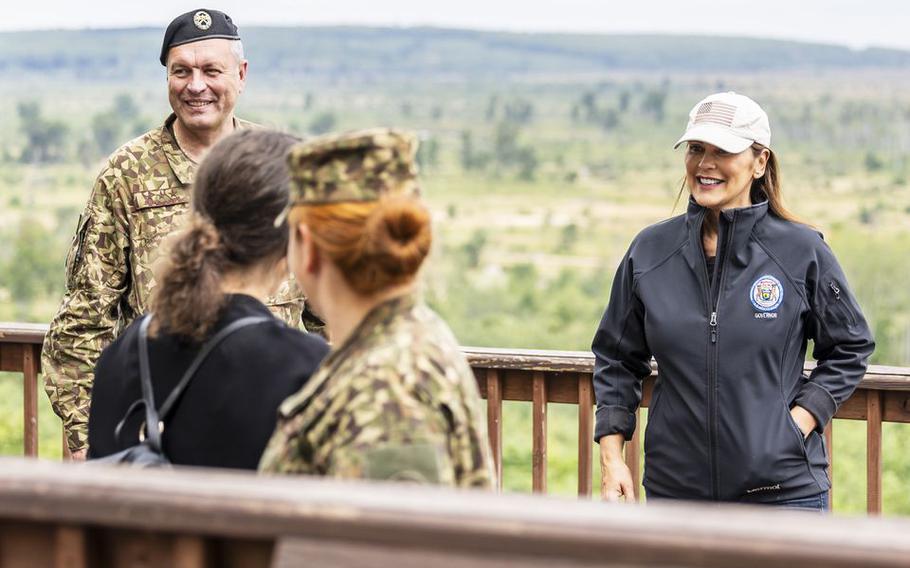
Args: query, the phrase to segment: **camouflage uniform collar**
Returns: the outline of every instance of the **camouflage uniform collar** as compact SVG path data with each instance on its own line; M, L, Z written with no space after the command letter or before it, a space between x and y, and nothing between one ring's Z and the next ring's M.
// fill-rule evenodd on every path
M320 365L317 371L307 382L302 389L285 400L279 408L279 413L286 417L296 413L312 399L335 374L337 368L347 360L350 352L368 342L378 331L384 329L383 322L388 322L398 315L410 311L422 301L421 295L417 291L390 298L371 309L343 343L333 348Z
M176 113L171 113L166 119L162 128L159 143L173 172L180 182L185 185L192 184L197 166L180 147L173 130L173 126L177 118ZM233 121L235 130L253 128L254 124L234 117Z
M360 344L369 338L382 322L387 321L396 315L411 310L421 300L418 292L410 292L387 300L372 308L341 345L331 351L324 361L323 367L327 367L345 359L345 353L351 348Z
M374 330L383 322L387 321L397 314L409 311L420 302L420 296L418 292L410 292L387 300L372 308L354 330L344 343L339 347L338 352L343 351L347 346L359 343L371 335Z
M159 142L167 160L172 170L179 181L185 185L190 185L193 181L195 174L196 165L183 151L178 144L173 130L173 126L177 118L175 113L172 113L165 121L161 131L161 138Z

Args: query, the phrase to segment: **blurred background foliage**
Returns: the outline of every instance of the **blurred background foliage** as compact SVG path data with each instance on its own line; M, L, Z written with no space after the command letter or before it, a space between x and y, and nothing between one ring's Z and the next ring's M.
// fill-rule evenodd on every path
M823 232L840 259L874 329L878 345L873 363L910 366L910 187L910 52L765 40L674 36L518 34L425 28L401 29L340 27L334 28L246 28L243 34L251 72L237 112L241 117L305 136L339 129L392 125L418 130L423 142L418 158L435 225L434 253L424 275L427 299L449 321L463 345L586 351L610 291L613 271L631 239L642 227L681 212L682 155L672 150L692 104L710 92L733 89L750 95L768 109L791 209ZM94 178L107 154L128 140L161 123L168 112L164 71L157 61L160 29L0 33L0 240L0 320L49 322L63 293L63 260ZM838 421L835 427L835 506L844 513L864 511L864 424ZM550 405L549 481L551 492L575 492L576 408ZM530 406L506 403L504 467L506 488L522 492L530 489ZM887 513L910 514L908 426L885 425L885 507ZM0 376L0 451L21 454L21 378ZM60 425L41 396L41 455L59 457Z

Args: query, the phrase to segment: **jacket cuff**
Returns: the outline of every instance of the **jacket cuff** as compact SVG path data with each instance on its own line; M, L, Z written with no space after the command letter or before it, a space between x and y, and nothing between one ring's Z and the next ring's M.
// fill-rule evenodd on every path
M626 441L632 440L631 439L636 427L636 416L623 406L602 406L597 408L594 440L597 444L603 436L614 434L621 433Z
M815 419L817 423L815 430L822 433L828 423L833 417L837 410L837 405L832 395L824 388L812 382L807 382L797 396L793 403L806 409Z

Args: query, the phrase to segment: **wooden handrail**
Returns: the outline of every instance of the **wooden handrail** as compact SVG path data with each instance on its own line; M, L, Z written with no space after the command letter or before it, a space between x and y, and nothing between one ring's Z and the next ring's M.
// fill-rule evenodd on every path
M2 458L0 462L0 542L14 544L3 552L13 566L20 553L29 566L55 565L90 566L93 558L146 557L145 565L209 566L220 557L226 566L290 566L302 560L313 566L427 565L460 566L642 566L734 567L797 566L807 568L860 566L878 568L905 566L910 554L910 522L902 520L839 518L751 507L657 504L645 508L552 498L451 490L422 486L348 482L302 477L267 477L212 470L139 470ZM245 551L247 562L230 561L223 551L232 543ZM65 553L71 562L59 563Z
M593 493L591 470L594 464L593 438L594 426L592 375L594 364L593 354L586 352L462 347L475 373L482 396L487 399L487 422L498 484L501 488L503 431L511 431L503 423L503 401L524 401L532 403L532 488L538 492L546 492L547 452L547 403L578 404L578 495L587 496ZM867 478L867 511L879 514L882 506L882 422L910 423L910 368L886 366L871 366L852 397L839 408L835 418L866 421L867 430L866 458ZM26 455L37 455L37 378L40 367L40 347L48 326L38 324L0 323L0 370L22 372L24 377L24 451ZM640 478L641 462L639 443L642 428L638 428L624 455L635 478ZM659 369L652 363L652 375L644 382L642 406L647 408ZM833 432L829 424L825 436L827 447L833 451ZM804 371L811 372L815 364L807 363ZM643 422L639 411L639 425Z
M533 371L575 373L594 373L594 356L590 352L574 351L559 351L474 347L461 347L472 367ZM870 365L861 384L862 388L877 390L910 390L910 368L892 366ZM815 362L806 362L804 369L807 373L815 368ZM656 377L658 373L657 364L652 361L652 376Z
M0 322L0 343L29 344L42 344L49 327L47 324L24 323L14 322Z
M514 369L526 371L560 372L573 373L592 373L594 368L594 356L589 352L577 351L510 349L466 346L461 348L473 367L496 369ZM910 390L910 368L892 366L870 365L862 382L862 388L878 390ZM19 344L42 344L48 329L48 324L9 322L0 322L0 343ZM816 364L807 361L805 371L811 371ZM652 376L657 376L657 364L652 362Z

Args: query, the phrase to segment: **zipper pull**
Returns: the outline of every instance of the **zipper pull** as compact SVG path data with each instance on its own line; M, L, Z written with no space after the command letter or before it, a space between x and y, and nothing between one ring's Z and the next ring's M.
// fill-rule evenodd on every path
M717 329L716 331L717 323L717 312L713 310L709 324L711 329L711 340L712 344L716 343L717 337Z
M840 301L840 289L837 285L835 281L831 281L829 284L830 289L831 289L834 294L836 299Z

